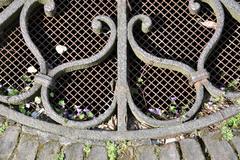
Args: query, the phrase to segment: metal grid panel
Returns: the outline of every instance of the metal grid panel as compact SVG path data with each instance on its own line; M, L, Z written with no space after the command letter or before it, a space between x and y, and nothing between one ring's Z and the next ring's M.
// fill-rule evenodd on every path
M1 85L5 88L4 91L6 91L6 88L12 88L16 89L21 92L22 91L28 86L32 85L28 83L21 78L24 75L30 76L32 80L34 75L30 74L27 73L28 66L29 67L33 66L37 69L39 69L39 67L36 59L29 49L28 48L25 43L20 30L19 24L17 21L17 23L10 25L12 26L6 29L8 30L5 30L0 43L0 51L1 55L0 72L1 77L0 81Z
M116 8L117 4L115 0L94 1L90 0L56 0L56 14L54 18L49 18L44 15L43 6L35 11L34 12L29 21L29 25L30 35L34 42L37 46L41 52L48 63L50 68L54 67L58 65L69 61L78 60L83 58L87 58L97 53L105 46L109 36L109 34L105 33L98 35L93 32L91 27L91 23L94 18L99 15L105 15L110 17L115 20L116 18ZM60 44L67 47L68 51L61 55L56 52L55 47Z
M132 16L140 14L144 14L150 17L153 22L153 26L151 32L147 34L143 34L138 25L134 31L134 36L138 43L143 49L152 54L163 58L167 58L183 62L195 68L197 64L197 61L203 49L214 33L214 30L205 27L200 24L200 22L205 20L216 21L216 17L214 15L212 10L207 5L203 5L202 9L199 15L191 16L188 10L188 1L173 0L161 1L154 0L150 1L146 0L140 1L131 1L130 4L131 8L130 15ZM190 86L187 78L183 74L166 69L159 69L155 67L145 65L134 56L129 59L129 80L132 91L133 98L135 103L143 112L156 119L167 120L177 118L190 109L195 100L196 93L194 88ZM150 109L154 109L157 108L161 110L163 114L160 117L153 113L150 113ZM142 85L139 85L137 81L139 77L144 81ZM173 104L175 106L174 110L171 109ZM177 99L174 101L170 100L172 99Z
M210 7L204 4L202 5L200 15L190 15L188 8L188 0L150 0L135 0L130 2L132 9L130 12L130 17L134 16L132 15L144 14L150 17L153 21L153 25L150 33L146 34L142 34L139 28L134 30L135 38L140 46L146 51L159 57L171 59L183 62L195 68L198 60L199 56L207 42L209 41L213 34L214 30L202 26L200 22L207 20L212 21L216 21L216 17Z
M109 37L109 33L102 33L98 35L93 32L91 27L91 23L94 18L99 15L104 15L109 16L116 21L116 12L117 2L114 0L107 1L75 0L55 0L57 9L55 17L49 18L44 15L43 8L39 8L34 12L29 21L29 28L31 37L48 63L50 68L56 67L57 65L71 61L77 60L90 57L99 52L106 44ZM78 109L89 109L94 115L96 117L105 112L111 104L113 99L113 91L111 86L117 75L117 62L116 55L112 55L112 56L99 65L91 68L73 72L60 77L57 81L56 86L56 90L54 91L55 97L51 101L54 107L54 109L67 118L78 120L73 117L73 112L76 116L76 106L81 107ZM68 47L68 51L61 55L56 52L55 47L60 44ZM58 105L59 100L64 100L66 104L66 107L62 107ZM105 28L106 31L109 28Z
M217 46L211 54L206 65L207 68L211 75L211 80L210 80L213 84L219 88L225 87L225 89L229 89L237 91L240 91L240 61L239 63L240 55L240 24L228 14L226 14L226 17L224 30L221 38ZM234 86L231 86L231 83L235 83L236 84L232 84Z
M132 55L129 60L129 75L128 77L132 93L133 99L136 105L145 113L152 117L157 119L166 120L173 119L179 117L184 113L189 110L192 106L195 100L196 93L193 87L190 86L186 77L180 73L166 69L159 69L155 67L146 65L142 62ZM160 109L163 115L159 116L149 111L149 109L156 109L156 108ZM143 83L139 84L138 80L140 77L143 81ZM174 104L172 99L176 99L174 102L177 104ZM170 108L174 106L177 108Z
M53 98L51 102L56 109L60 110L60 114L65 112L64 116L70 119L75 119L71 116L77 114L76 106L79 106L79 109L89 109L94 115L96 117L105 112L109 108L112 103L114 94L114 83L117 78L117 60L116 56L111 56L102 63L94 67L77 71L72 72L65 75L57 79L56 88L58 89L53 93L57 96ZM62 107L58 105L59 100L64 100L67 107Z
M48 18L44 15L43 8L39 8L34 12L29 21L29 28L31 37L41 52L51 68L63 63L92 56L102 49L106 44L109 37L109 33L105 33L98 35L94 33L91 28L91 20L98 15L107 15L116 20L116 1L97 1L57 0L57 15L53 18ZM131 9L129 19L134 15L143 14L150 16L153 21L153 28L151 33L144 34L140 31L139 26L134 29L135 38L141 47L150 53L160 57L172 59L183 62L195 68L197 63L198 58L202 50L213 34L214 30L203 26L199 23L204 20L217 21L210 8L204 5L199 16L191 16L187 9L188 1L172 0L161 1L153 0L143 0L141 1L130 1ZM135 104L145 113L149 111L148 115L154 118L164 120L178 117L190 109L194 102L196 94L194 88L189 85L186 77L179 73L166 69L159 69L155 67L145 65L134 56L131 50L129 50L131 54L129 60L129 74L128 78ZM75 112L74 105L79 105L81 109L87 108L91 110L96 117L105 112L109 107L113 98L113 82L117 77L117 60L116 55L112 55L105 61L99 65L91 68L73 72L59 78L57 82L55 93L55 98L51 100L54 107L58 107L57 102L62 99L65 99L67 108L58 108L63 112L67 112L68 116ZM2 63L0 63L2 80L0 83L7 87L11 86L19 90L23 90L27 84L19 78L26 73L29 66L34 66L38 68L37 61L25 45L18 24L15 24L5 32L4 42L1 42ZM209 59L212 62L207 67L211 74L211 81L218 85L226 85L231 81L239 79L239 30L239 24L228 16L223 37L216 50ZM61 55L56 52L55 47L59 44L66 46L69 50ZM149 109L154 109L158 108L163 111L163 115L160 117L150 113ZM171 98L175 98L176 108L177 111L172 112L170 108L172 104ZM138 81L140 77L142 81L140 85ZM217 76L223 72L224 76ZM240 86L238 83L237 91Z

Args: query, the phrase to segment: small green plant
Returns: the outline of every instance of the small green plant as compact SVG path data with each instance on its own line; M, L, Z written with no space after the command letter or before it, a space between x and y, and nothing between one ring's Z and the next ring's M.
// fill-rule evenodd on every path
M109 160L116 160L117 158L118 152L118 148L117 144L113 143L115 142L107 141L106 146L108 157Z
M0 135L1 135L5 132L9 125L7 121L4 122L4 123L0 125Z
M21 80L25 81L23 82L31 83L32 81L33 80L29 77L31 76L29 76L25 74L26 75L21 76Z
M59 100L58 105L64 107L66 104L64 100L62 99L63 100Z
M21 113L26 114L25 104L21 104L17 107L20 107L18 108Z
M56 159L57 160L65 160L65 155L63 151L62 150L57 154Z
M173 113L176 113L177 111L176 106L172 105L169 107L169 111Z
M9 88L7 89L8 93L8 96L15 96L19 94L21 92L14 88Z
M86 112L88 118L90 118L90 119L94 117L94 114L90 111L88 112Z
M227 126L223 125L225 126L222 126L221 131L222 136L225 140L229 141L232 140L233 136L233 132L231 128Z
M86 158L89 156L89 155L91 151L92 145L88 144L85 144L83 150L85 159Z
M225 99L225 97L223 96L216 96L214 97L213 98L213 103L217 104L222 103L224 103Z
M223 122L221 129L221 133L224 139L228 140L228 141L232 139L233 137L233 130L234 128L238 128L240 125L240 114L239 114L235 116L230 118L227 120Z
M176 104L177 97L170 97L171 103L169 107L169 111L174 114L178 113L177 112L177 102Z
M81 114L80 113L78 117L79 119L80 120L84 120L85 119L85 115L86 114L82 113Z
M230 90L236 90L237 89L239 84L239 80L232 80L232 82L231 80L227 86L227 89Z

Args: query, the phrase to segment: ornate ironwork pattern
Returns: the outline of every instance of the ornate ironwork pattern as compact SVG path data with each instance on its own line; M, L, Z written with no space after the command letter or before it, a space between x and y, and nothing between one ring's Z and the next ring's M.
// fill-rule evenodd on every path
M196 119L195 116L201 108L204 97L207 92L213 96L223 96L228 99L235 100L240 98L239 84L232 90L221 89L230 82L240 78L239 62L240 26L240 6L239 1L231 0L202 0L198 3L194 0L169 0L163 1L151 0L134 1L128 0L91 1L65 0L15 0L8 5L3 3L0 11L1 51L0 61L1 89L8 85L8 91L17 88L17 94L11 95L0 89L0 114L28 126L56 134L74 138L85 138L102 140L107 139L117 140L124 139L158 138L192 131L216 123L236 114L240 111L239 106L233 106L202 118ZM41 94L42 104L46 116L37 120L14 110L15 106L25 103L33 99L37 94ZM99 130L98 126L109 120L113 116L117 116L117 128L111 131ZM142 130L129 127L130 119L135 119L140 123L148 125L149 129ZM87 109L91 116L84 120L70 116ZM26 84L23 78L30 66L36 69L35 73L27 75L30 83ZM67 48L63 53L58 53L55 47L60 44ZM62 105L57 103L61 98L65 100Z

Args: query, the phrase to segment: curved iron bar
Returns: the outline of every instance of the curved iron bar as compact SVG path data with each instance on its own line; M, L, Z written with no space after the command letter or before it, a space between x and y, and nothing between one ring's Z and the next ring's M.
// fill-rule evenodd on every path
M202 71L201 70L205 69L205 64L208 57L214 49L216 46L221 37L223 30L224 25L224 21L225 17L223 8L219 0L214 0L210 1L206 0L201 0L206 3L207 3L213 8L217 18L217 25L216 30L213 36L204 49L201 54L198 63L198 70ZM227 98L232 100L240 98L240 92L234 92L224 91L219 89L213 85L210 81L206 79L201 82L207 90L212 96L223 96ZM225 1L226 0L221 0L222 3L227 7L234 18L240 22L240 6L237 2L233 0L229 0Z
M142 23L142 31L145 33L149 32L151 27L152 23L150 18L144 15L138 15L133 17L130 21L128 25L128 40L136 56L145 63L159 68L165 68L173 70L180 72L184 75L191 79L193 73L195 73L194 69L193 69L189 66L183 63L176 61L167 59L159 58L147 52L140 48L136 41L135 41L133 33L133 28L135 24L139 21L143 22ZM136 118L142 122L152 126L157 127L165 125L173 125L184 122L190 119L199 109L201 105L203 99L204 93L203 87L201 84L197 84L196 86L195 84L196 94L196 99L194 104L189 111L180 118L175 119L171 120L162 121L153 119L141 112L141 111L134 103L132 97L130 93L130 89L128 92L128 96L129 106L132 112Z
M27 45L39 62L40 68L40 73L36 75L34 86L30 91L17 96L9 97L0 96L0 101L4 103L17 104L29 98L42 87L41 94L43 100L43 104L49 117L62 125L52 124L31 118L0 104L0 114L10 119L28 126L52 133L74 139L84 138L102 140L115 140L155 138L164 138L182 133L187 133L221 121L235 115L240 112L239 106L233 106L208 116L192 121L188 121L198 110L202 102L204 94L204 85L212 95L224 95L231 98L239 97L239 93L226 93L219 90L215 87L207 80L209 76L204 67L204 63L221 36L224 23L224 12L220 0L202 0L210 5L214 11L217 17L217 27L213 36L201 54L198 64L197 72L187 65L173 60L158 58L146 52L140 48L134 39L132 31L134 24L138 21L142 21L142 32L148 32L151 26L151 20L148 16L140 15L136 16L131 19L128 25L128 40L135 53L138 58L147 64L161 68L167 68L180 72L189 78L189 82L194 85L197 93L195 102L191 109L183 118L166 121L155 120L147 116L140 111L134 103L130 91L129 87L126 87L126 94L130 108L134 115L137 119L154 127L160 127L146 130L130 131L104 131L82 130L83 129L95 126L99 124L111 116L116 107L116 103L117 90L115 92L111 107L102 115L92 120L84 122L78 122L66 119L56 113L51 106L48 95L48 88L54 85L54 80L65 73L91 67L100 63L110 54L116 40L117 33L115 24L110 18L103 16L99 16L94 19L92 23L93 29L97 32L101 31L102 23L106 23L110 27L111 33L108 43L99 53L89 58L71 62L65 63L57 67L50 71L48 71L45 63L40 52L32 41L28 33L27 26L28 15L35 6L40 3L36 0L16 0L0 14L0 31L6 27L13 14L20 10L24 3L20 18L20 24L23 35ZM237 6L234 0L221 1L230 11L234 18L239 21L239 3ZM46 1L41 1L44 5L44 10L47 16L53 16L55 4L53 0ZM190 0L189 5L191 14L197 14L201 6L194 0ZM172 124L169 127L161 128L160 126Z
M28 34L26 23L26 18L28 13L25 6L22 12L20 19L20 24L23 36L25 39L27 45L33 54L36 58L40 67L40 72L44 74L48 73L47 72L46 62L45 61L38 49L33 43L30 38ZM37 83L33 83L33 87L28 91L25 92L18 95L12 96L6 96L0 95L0 102L10 104L19 104L31 98L36 92L40 90L41 85ZM10 23L5 21L12 21L13 18L14 20L13 16L21 7L24 4L25 0L17 1L16 0L8 6L3 12L0 16L0 30L6 28L9 24ZM32 0L30 0L24 5L32 5Z
M55 79L62 75L62 74L70 72L77 70L85 69L96 65L100 63L106 59L111 52L113 47L116 40L116 27L114 23L109 17L103 16L96 16L92 22L92 26L93 30L97 33L100 33L102 28L102 24L103 22L107 24L110 28L111 34L107 43L107 44L100 52L93 56L88 58L70 62L60 65L50 71L49 70L48 76L52 78L49 83L49 79L45 79L47 85L43 85L42 88L41 94L42 100L44 107L46 110L46 114L51 118L57 122L65 126L75 127L83 129L83 128L87 128L95 126L101 123L109 117L110 117L115 109L116 105L116 100L115 96L109 109L103 114L94 119L87 121L75 121L64 118L56 113L57 112L53 109L49 100L49 96L48 89L52 87L51 86Z
M235 18L239 23L240 21L240 4L238 3L234 0L220 0L230 13L234 19Z
M77 128L68 127L47 122L31 118L27 116L8 108L0 104L0 114L12 120L33 128L35 128L46 132L51 133L71 139L76 140L80 139L99 140L121 140L119 141L125 140L129 140L152 139L157 139L170 137L175 136L181 134L193 132L197 129L201 129L207 126L212 125L227 119L235 115L240 112L240 106L232 106L223 110L217 112L213 114L193 121L189 121L185 123L174 126L163 127L145 130L125 131L115 131L81 130Z

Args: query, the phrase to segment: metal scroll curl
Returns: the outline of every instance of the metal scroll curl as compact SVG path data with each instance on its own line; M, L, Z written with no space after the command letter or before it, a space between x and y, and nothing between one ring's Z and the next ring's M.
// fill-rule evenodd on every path
M70 72L87 68L94 66L105 60L111 52L112 48L113 47L116 40L116 28L114 22L109 18L105 16L97 16L92 22L92 26L94 31L96 32L100 32L102 28L102 22L106 23L109 27L111 31L111 34L107 44L100 52L93 56L88 58L71 62L62 64L63 65L58 66L50 71L48 74L49 77L53 77L53 79L55 79L60 76L64 73ZM51 83L47 83L50 85L44 86L43 84L41 94L43 100L43 104L46 111L47 115L55 120L55 121L67 126L81 128L88 128L94 126L101 123L109 117L113 112L116 106L116 100L115 96L109 109L103 114L94 119L87 121L79 122L66 119L57 114L51 106L48 95L49 95L49 91L48 88L50 88Z
M10 97L6 97L0 96L0 100L5 103L11 103L18 104L15 102L21 102L32 96L41 89L41 93L43 105L48 116L57 122L65 126L73 127L82 129L92 127L97 125L101 123L107 119L111 115L115 109L116 105L116 100L114 95L111 106L102 114L95 118L87 121L76 121L70 120L59 115L57 113L52 107L49 101L49 88L54 87L54 82L57 78L66 73L78 70L84 69L95 66L103 61L109 56L116 41L116 27L114 22L109 17L103 16L98 16L93 19L92 24L92 28L94 32L99 33L102 31L103 24L108 26L110 29L110 36L107 43L103 49L96 54L88 58L78 60L62 64L56 67L49 71L47 67L46 62L43 58L39 50L31 39L29 35L28 26L28 20L29 16L34 10L36 6L41 5L38 0L30 0L25 2L20 15L20 25L23 37L28 47L37 59L40 66L40 72L35 76L34 83L32 88L29 92L16 96ZM44 1L44 8L46 16L50 16L54 15L55 5L54 1L50 0L48 1Z
M240 10L240 6L236 1L232 0L227 1L223 0L221 0L221 2L218 0L206 1L208 0L201 0L206 3L207 3L213 8L216 13L217 19L217 26L214 34L212 38L208 43L202 52L198 61L198 70L202 70L205 69L205 64L209 56L212 52L213 50L216 46L221 37L223 30L225 17L223 8L221 4L222 1L222 3L227 9L233 17L234 18L239 22L240 22L240 14L239 16ZM206 79L207 80L202 81L202 83L210 94L213 96L223 96L231 100L239 99L240 97L240 92L236 92L224 91L216 87L212 84L210 80Z
M142 25L142 32L147 33L150 29L152 23L150 18L144 15L137 15L131 19L128 25L128 38L131 48L132 46L133 51L137 57L145 63L149 65L154 66L160 68L165 68L180 72L187 77L190 78L195 72L191 67L183 63L177 61L166 59L159 58L154 56L140 48L136 41L135 40L133 34L133 28L135 24L139 21L141 21ZM149 125L156 127L165 125L174 124L180 123L186 121L190 118L197 112L200 107L201 103L203 99L203 87L200 83L195 85L196 93L196 99L194 104L188 112L180 118L164 121L156 120L149 117L141 112L134 103L132 97L129 90L128 95L128 99L130 108L137 119Z
M20 22L21 28L23 32L23 35L27 42L30 42L26 44L32 52L32 53L36 58L40 67L40 72L44 74L48 73L47 72L47 69L45 61L41 54L35 45L33 45L32 41L31 41L27 32L26 27L25 20L28 13L27 9L26 11L27 6L32 5L32 2L34 1L28 1L26 4L26 6L23 11L22 14ZM1 31L9 25L14 19L15 21L14 14L20 10L25 1L23 0L15 1L17 0L14 0L0 15L0 29ZM30 90L27 91L19 94L20 95L8 96L0 95L0 102L8 104L12 104L17 105L15 104L20 104L29 99L38 91L40 90L41 84L35 83L33 83L33 85Z
M224 21L224 12L221 3L217 0L210 1L203 1L210 5L214 11L217 17L217 27L213 36L203 51L200 57L198 64L198 70L196 71L189 66L183 63L176 61L168 59L159 58L152 55L143 50L137 43L134 38L133 32L133 28L136 23L140 21L142 24L142 31L145 33L149 32L152 22L150 18L144 15L137 15L131 19L128 25L128 38L131 48L132 46L133 51L138 58L146 64L154 66L160 68L165 68L180 72L184 75L189 78L190 85L194 85L196 92L196 97L195 102L189 111L180 118L169 120L164 121L153 119L146 115L134 104L133 99L129 90L128 94L129 106L136 118L142 122L152 126L157 127L167 125L175 125L179 123L182 123L188 120L194 116L201 106L204 94L203 86L208 82L209 74L201 64L204 64L202 60L209 56L208 55L217 43L220 38L223 29ZM189 4L189 9L192 14L197 14L200 9L200 4L192 0Z

